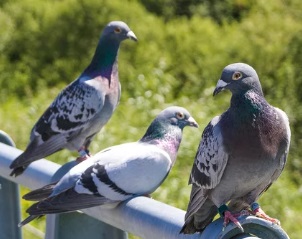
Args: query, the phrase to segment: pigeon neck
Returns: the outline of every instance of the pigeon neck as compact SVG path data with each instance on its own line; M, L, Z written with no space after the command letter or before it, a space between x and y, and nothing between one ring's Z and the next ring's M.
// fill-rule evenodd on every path
M257 91L251 90L250 90L242 94L233 94L231 100L231 108L232 110L235 114L237 118L252 119L250 118L257 117L262 111L263 113L264 108L269 106L262 94L260 95ZM252 115L253 117L250 116Z
M273 107L269 105L265 98L253 91L249 91L244 94L232 96L231 106L224 114L220 121L223 129L222 132L224 138L229 140L223 142L228 152L232 155L237 155L239 158L247 155L251 158L259 157L259 152L263 152L262 155L266 155L265 157L275 158L276 157L270 150L273 148L269 145L274 145L273 140L277 136L273 133L279 130L280 124ZM279 143L274 144L279 146ZM233 147L237 145L239 147Z
M149 127L143 138L139 141L155 145L162 149L168 153L173 163L175 162L179 146L181 142L182 136L182 131L178 126L174 126L170 124L166 124L155 120Z
M259 81L260 80L254 80L251 78L247 78L248 82L244 84L238 85L235 87L231 89L232 94L235 95L239 95L237 96L248 94L251 92L253 92L264 98L264 97L261 85Z
M85 70L83 74L83 75L88 76L92 78L94 78L98 76L101 76L108 79L111 79L112 72L114 71L117 66L117 58L120 42L105 38L101 38L99 42L92 60L90 64Z

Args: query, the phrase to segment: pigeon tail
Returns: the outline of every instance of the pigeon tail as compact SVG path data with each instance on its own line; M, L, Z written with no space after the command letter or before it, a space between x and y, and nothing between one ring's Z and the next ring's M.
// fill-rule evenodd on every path
M43 187L32 191L24 195L22 198L29 201L39 201L45 199L50 196L53 190L57 183L58 182L54 182L54 183L49 184Z
M10 174L10 176L14 177L12 176L16 177L22 174L26 169L28 165L24 166L22 166L14 168Z
M11 172L10 176L17 176L23 173L28 166L28 165L34 161L41 159L54 153L62 149L62 145L66 142L63 138L58 135L51 138L47 141L41 144L41 140L40 137L37 137L32 140L27 147L25 151L21 154L11 163L10 168L14 170Z
M78 210L104 204L114 204L118 201L111 200L104 197L100 195L90 194L80 194L75 191L74 188L70 188L60 194L53 196L49 197L34 204L29 207L26 212L32 215L41 215L48 214L61 213ZM26 194L24 197L28 197ZM36 189L36 194L38 191Z
M217 208L210 199L206 199L206 200L202 206L190 217L185 220L185 224L183 226L180 232L180 233L187 234L193 234L196 232L202 232L206 227L206 226L210 224L216 215L217 213Z
M21 227L27 224L33 220L37 218L43 217L41 216L35 215L31 215L29 216L24 220L18 224L18 227Z

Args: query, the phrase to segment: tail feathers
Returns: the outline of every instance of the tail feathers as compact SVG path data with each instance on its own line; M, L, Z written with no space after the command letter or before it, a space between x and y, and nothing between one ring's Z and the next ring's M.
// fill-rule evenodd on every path
M24 220L18 224L18 227L21 227L27 224L33 220L37 218L39 218L43 216L31 215Z
M22 174L26 169L28 165L24 166L14 168L10 174L10 176L15 176L16 177Z
M10 168L13 169L17 168L18 167L28 166L30 163L38 159L40 159L39 156L39 154L37 154L38 149L41 144L42 147L43 143L38 137L36 137L30 142L25 151L21 154L11 163Z
M196 232L199 232L203 231L206 226L211 222L217 213L217 208L209 198L208 200L208 190L202 188L194 184L193 183L190 197L190 201L188 207L185 217L185 222L180 232L181 233L188 234L192 234Z
M200 209L185 221L185 223L180 232L181 233L188 234L192 234L196 232L202 232L213 220L217 213L217 208L213 203L211 200L207 199Z
M67 142L63 136L56 135L51 138L47 141L42 141L41 137L37 137L32 140L29 144L24 152L20 155L11 163L10 168L14 170L11 172L10 176L17 176L23 173L24 171L27 167L32 162L50 155L64 148L64 144Z
M45 199L50 196L52 192L54 187L56 186L57 182L56 182L49 184L43 187L32 191L24 195L22 198L29 201L39 201Z
M100 195L86 194L80 194L75 191L71 188L60 194L53 196L41 201L34 204L26 210L31 215L40 215L66 212L78 210L95 206L106 204L113 204L119 201L113 201L104 197Z

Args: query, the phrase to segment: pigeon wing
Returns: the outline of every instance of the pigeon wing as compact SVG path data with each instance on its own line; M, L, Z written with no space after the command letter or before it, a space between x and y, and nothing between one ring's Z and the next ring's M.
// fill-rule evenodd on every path
M22 154L12 163L11 168L21 167L27 165L35 160L45 157L58 151L65 147L68 142L74 137L81 133L85 128L89 127L90 122L102 108L104 103L104 97L101 92L94 87L82 82L75 81L64 89L58 96L37 122L31 132L31 140L25 152Z
M75 190L80 193L90 193L103 195L112 200L125 200L136 195L144 195L153 192L162 182L168 174L172 165L171 160L168 154L154 145L145 144L145 143L136 142L116 146L109 148L95 155L95 163L89 167L82 173L81 178L77 183Z
M222 137L219 125L220 117L217 116L209 123L202 134L202 138L197 151L189 180L189 184L192 184L192 188L190 198L190 200L185 217L185 222L180 232L183 233L193 233L196 231L194 223L194 215L198 214L195 220L199 220L199 227L203 228L210 222L217 212L217 208L208 199L208 190L215 188L220 181L228 160L228 155L223 146ZM199 211L204 207L204 211ZM211 205L204 205L209 203Z
M149 193L156 189L170 170L171 166L171 161L167 153L153 145L137 143L129 143L123 145L115 146L100 152L93 157L77 165L73 168L60 180L56 186L50 185L40 189L45 195L49 193L49 190L53 189L52 194L47 198L31 206L28 210L29 215L39 215L72 211L103 204L114 204L137 195L141 195ZM29 193L25 198L36 199L40 191L36 190L33 194Z
M90 85L85 82L75 81L64 89L38 121L32 131L31 137L41 136L42 140L45 142L54 135L59 134L64 135L67 139L83 129L95 116L102 109L104 102L104 96L101 90L97 88L97 86Z
M291 136L291 132L289 124L289 120L285 112L278 108L274 107L278 116L279 117L281 117L282 121L280 122L284 122L285 130L286 133L283 138L279 147L276 157L275 161L279 162L279 166L276 170L272 176L271 180L269 184L265 189L265 190L261 192L261 194L269 188L272 184L272 183L278 179L284 169L286 163L289 150Z
M194 184L205 189L211 189L215 187L220 181L227 163L228 159L228 154L225 150L223 146L222 136L219 125L219 117L217 116L208 124L203 133L201 141L199 145L191 173L189 183Z

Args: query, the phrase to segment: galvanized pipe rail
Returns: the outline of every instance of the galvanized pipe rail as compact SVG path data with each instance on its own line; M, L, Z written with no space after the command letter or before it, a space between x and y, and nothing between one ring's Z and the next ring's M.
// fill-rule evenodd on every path
M219 219L210 224L202 234L186 235L178 234L183 224L185 212L179 209L146 197L138 197L122 203L117 207L113 209L105 209L101 207L95 207L83 210L84 214L76 212L65 214L47 216L46 234L45 239L91 238L109 239L118 238L127 238L127 234L124 231L130 232L142 238L149 239L159 239L163 238L168 239L214 239L218 238L225 239L250 239L255 238L278 239L289 239L285 232L278 226L252 216L238 218L246 232L242 233L231 223L222 231L222 221ZM35 189L43 186L62 176L69 168L73 166L74 162L62 166L44 159L39 160L31 164L23 174L15 178L9 176L10 171L9 166L12 161L22 152L11 146L0 143L0 184L8 182L12 182L23 185L31 189ZM21 219L15 216L13 220L7 221L8 214L20 214L20 210L10 203L9 193L3 186L0 191L0 239L17 239L22 238L19 230L16 226L16 217L19 221ZM8 143L3 138L4 133L0 131L0 142ZM6 220L5 224L12 224L6 229L1 226L3 220ZM14 193L15 201L20 199L18 193Z

